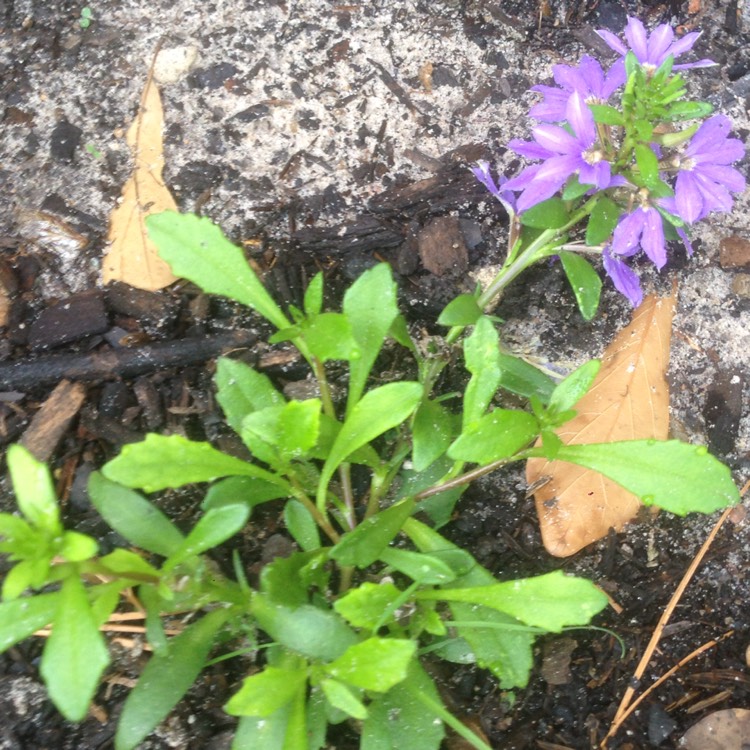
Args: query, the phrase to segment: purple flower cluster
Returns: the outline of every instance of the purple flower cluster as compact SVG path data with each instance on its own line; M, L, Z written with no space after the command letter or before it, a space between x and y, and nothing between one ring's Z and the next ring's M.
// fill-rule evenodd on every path
M693 32L676 41L671 26L659 25L650 35L640 21L630 17L625 32L626 43L609 31L596 32L620 57L606 72L595 58L584 56L578 66L553 65L553 77L557 86L534 86L532 90L542 95L542 100L531 108L530 115L541 123L532 129L532 141L512 140L508 146L523 158L536 161L502 185L502 193L492 179L486 163L473 171L495 196L520 213L558 193L574 174L581 185L590 186L587 196L607 189L609 198L623 209L611 238L602 249L604 268L616 287L635 307L643 300L638 276L624 261L642 250L659 270L667 261L665 226L672 226L691 254L692 249L683 227L706 217L711 213L732 210L733 194L745 189L745 178L731 165L744 156L744 144L730 137L731 121L721 114L706 119L683 146L666 150L655 142L645 145L652 150L662 186L672 185L673 197L631 176L638 166L621 164L617 140L608 137L609 128L596 124L590 105L605 104L626 81L625 55L631 52L649 77L669 58L675 59L690 51L701 34ZM705 67L715 64L708 60L673 65L673 70ZM509 191L520 192L514 206Z

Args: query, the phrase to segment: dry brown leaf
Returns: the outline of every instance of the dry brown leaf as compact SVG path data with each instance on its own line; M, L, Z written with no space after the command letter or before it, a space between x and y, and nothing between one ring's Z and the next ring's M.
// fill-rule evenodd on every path
M167 263L158 256L156 249L146 233L145 220L148 215L166 210L177 210L176 203L162 179L164 161L162 145L163 111L158 89L150 73L142 95L139 111L126 136L126 141L132 150L135 163L133 172L123 188L121 201L112 213L107 241L112 243L103 260L103 283L116 280L138 288L154 291L165 287L177 280Z
M557 434L565 444L599 443L638 439L667 439L669 424L669 393L665 374L668 366L674 297L660 298L650 295L635 312L632 322L620 332L603 354L601 368L591 389L576 405L577 416L558 430ZM638 498L614 482L591 470L564 462L532 459L527 462L527 482L538 487L534 493L544 546L553 555L566 556L605 536L611 527L618 531L638 513L641 504Z

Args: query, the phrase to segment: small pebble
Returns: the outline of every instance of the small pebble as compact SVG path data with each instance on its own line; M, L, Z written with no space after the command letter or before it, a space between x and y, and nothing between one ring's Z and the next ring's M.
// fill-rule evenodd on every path
M157 82L164 84L175 83L183 78L194 66L198 58L198 47L185 46L162 49L158 54L154 66L154 77Z

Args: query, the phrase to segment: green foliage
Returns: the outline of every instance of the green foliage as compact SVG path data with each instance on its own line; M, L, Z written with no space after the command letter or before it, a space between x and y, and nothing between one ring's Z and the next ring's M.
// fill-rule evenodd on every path
M185 695L210 660L252 651L253 666L224 709L239 718L234 750L318 750L326 745L327 725L352 719L359 723L362 750L438 749L448 726L480 750L489 747L449 712L421 661L421 652L489 669L505 690L526 686L533 666L532 649L538 635L588 623L607 603L593 583L557 572L502 583L465 551L413 516L421 511L439 526L449 521L460 493L476 474L532 455L550 455L599 470L644 498L680 514L693 510L709 511L738 500L728 470L701 449L673 441L563 447L551 431L568 420L598 371L598 361L587 363L559 383L504 348L484 294L464 295L446 307L439 322L453 327L439 346L411 339L397 308L395 282L385 263L369 269L345 294L341 313L325 309L324 276L316 275L289 321L235 248L205 219L168 213L148 218L149 231L177 274L253 308L279 329L274 340L291 340L309 362L320 397L288 401L269 378L237 360L219 359L216 372L217 401L250 454L246 460L178 435L150 435L141 443L128 445L89 480L89 495L102 518L130 545L100 556L94 539L64 528L49 471L20 446L10 447L7 459L20 514L0 514L0 550L14 564L4 581L0 615L0 650L6 650L44 626L52 625L39 667L52 700L67 719L82 720L110 658L99 626L111 615L123 590L134 590L146 612L146 633L153 654L125 703L115 738L115 750L134 750ZM246 581L242 557L234 550L234 579L222 572L210 557L214 549L244 532L255 505L278 500L286 529L302 550L264 564L256 588ZM207 483L201 514L191 528L179 528L142 494L194 483ZM585 317L592 316L599 301L590 267L579 255L562 251L562 262ZM530 229L563 225L564 200L553 200L530 217ZM348 363L349 390L334 401L325 364L333 359ZM448 367L467 380L463 396L435 392L440 373ZM398 358L403 380L380 383L373 369L380 358ZM588 225L594 237L613 221L614 209L603 200ZM162 617L180 612L180 633L170 636ZM602 124L612 117L606 109L597 114ZM516 395L513 408L505 401L508 390ZM457 347L465 325L473 328Z

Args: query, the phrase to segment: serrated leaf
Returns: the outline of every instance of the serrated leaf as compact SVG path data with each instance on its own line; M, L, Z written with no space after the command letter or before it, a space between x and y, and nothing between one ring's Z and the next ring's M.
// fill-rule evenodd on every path
M501 375L499 359L499 337L492 321L487 316L481 316L477 322L470 336L465 339L463 348L466 368L472 375L464 393L463 416L463 425L464 429L483 415L499 386Z
M110 660L108 649L92 613L86 592L79 579L71 576L63 582L50 636L45 643L40 666L40 671L51 699L68 721L81 721L86 715L102 674Z
M575 445L642 439L667 439L669 423L669 393L665 374L669 358L669 347L674 299L649 296L635 312L632 323L619 333L603 354L601 369L587 394L576 404L577 416L555 431L564 444ZM593 471L566 463L536 458L527 461L527 481L530 485L545 477L551 478L534 493L545 548L553 555L563 556L572 554L588 544L608 534L610 527L619 530L637 514L640 504L638 498L613 481Z
M350 688L337 680L328 678L322 680L320 685L327 700L333 707L356 719L362 720L366 718L369 713L363 703L355 696Z
M622 208L605 196L601 196L592 211L588 221L586 232L586 244L592 246L598 245L607 241L611 236L622 212Z
M423 395L423 387L420 383L404 381L378 387L366 393L348 415L335 440L321 472L317 501L319 506L324 505L328 483L339 465L352 454L388 430L397 426L406 420L417 407Z
M423 471L444 453L450 444L458 426L458 417L452 414L442 407L438 402L430 400L424 400L420 405L415 415L412 427L412 463L416 471Z
M241 503L246 504L251 511L256 505L276 499L289 496L287 490L264 480L252 477L230 477L212 484L200 506L203 510Z
M448 564L436 557L419 552L388 547L380 554L380 560L407 576L422 584L427 585L445 584L455 579L456 575Z
M19 509L32 526L47 532L53 537L63 533L59 515L59 507L51 476L47 467L33 456L29 450L15 443L7 450L7 463Z
M352 334L359 347L359 357L350 362L350 378L346 412L348 416L360 399L365 387L368 376L386 337L399 316L396 294L396 287L389 265L381 263L361 275L345 293L343 303L343 312L350 323Z
M321 547L318 527L310 512L300 501L290 500L284 505L284 522L287 529L299 546L305 551L315 551Z
M188 558L196 556L222 543L237 533L245 524L249 516L249 508L245 503L244 504L226 505L210 509L201 517L182 543L170 556L164 566L168 568L173 568Z
M242 436L252 451L255 438L259 439L273 448L283 462L304 457L318 442L320 426L321 404L320 399L309 399L304 401L290 401L281 406L273 406L249 414L242 423Z
M564 271L572 289L582 316L587 321L594 317L598 308L602 284L601 279L589 262L579 254L562 251L559 255Z
M247 462L216 450L209 443L191 441L179 435L164 436L150 433L142 442L125 445L119 455L103 466L102 473L109 479L129 487L140 488L150 493L170 487L174 488L197 482L211 481L226 476L251 476L285 487L286 483L274 474Z
M587 104L594 117L595 122L615 126L623 126L625 122L623 114L618 110L613 107L607 105Z
M20 598L0 603L0 653L28 637L41 628L51 623L59 607L60 593L56 592Z
M255 411L274 406L282 406L285 402L285 398L273 385L267 376L258 372L243 362L224 357L218 359L215 380L217 387L217 400L221 406L228 423L236 433L240 433L244 418Z
M529 413L515 410L495 409L469 425L448 449L448 455L455 460L466 461L482 465L511 456L529 444L539 434L539 426L536 418Z
M217 226L208 219L191 214L180 214L173 211L165 211L149 217L146 222L149 236L158 248L159 256L168 262L175 274L193 282L207 293L226 296L252 308L280 329L290 327L290 322L272 298L246 260L242 251L228 240Z
M385 692L406 678L408 669L416 653L416 642L409 640L393 638L372 637L350 647L338 658L326 666L326 671L332 676L351 685L375 692Z
M310 659L330 661L338 657L350 646L358 641L357 635L337 613L310 605L293 607L273 602L265 594L257 594L252 599L251 612L257 619L259 625L276 641L291 651Z
M106 478L100 472L93 472L89 478L88 491L93 504L110 527L131 543L143 549L166 557L173 553L182 543L184 539L183 535L166 517L162 512L138 493Z
M526 624L553 632L560 632L563 627L588 624L591 618L609 604L607 596L592 583L584 579L565 575L559 571L543 575L484 586L420 591L415 594L417 599L455 601L496 609Z
M271 666L267 666L262 672L245 678L238 692L233 695L223 708L228 714L236 716L248 716L267 717L291 701L307 682L307 669L282 669Z
M115 737L115 750L134 750L169 713L191 686L203 668L217 633L231 613L226 608L210 612L169 641L168 650L164 655L159 654L152 656L142 673L135 687L126 699Z
M519 216L522 225L537 229L556 229L564 226L569 220L569 215L567 207L564 200L555 197L544 201L533 206Z
M706 448L677 441L640 440L616 443L562 446L557 453L557 460L570 462L603 474L636 495L645 505L654 505L681 516L691 512L709 513L738 502L740 498L729 468L708 453Z
M359 587L350 590L334 602L334 609L354 626L360 628L373 629L380 621L385 610L391 607L403 593L393 584L389 582L377 584L369 582L363 582Z
M482 309L479 305L476 296L471 294L462 294L457 297L448 304L443 310L438 318L437 323L446 326L465 326L474 325L479 318L483 313Z
M375 514L361 523L351 531L346 533L341 539L330 551L330 557L343 566L356 566L363 569L375 562L384 550L400 531L405 520L410 516L414 509L415 503L413 499L408 498L386 509Z
M372 702L367 709L369 714L362 727L361 750L403 750L410 748L421 750L438 750L445 734L442 722L428 711L416 695L426 696L434 703L442 705L441 699L433 682L420 665L414 660L406 679Z
M644 184L648 186L656 183L659 179L659 164L657 156L650 147L644 144L636 144L634 151L637 165Z
M162 177L164 162L162 136L164 125L162 103L157 87L150 73L141 98L138 115L127 132L126 141L133 153L134 171L123 187L121 200L112 212L107 240L111 243L102 261L102 275L104 284L113 281L122 281L134 287L153 291L161 289L176 281L176 277L165 260L159 256L154 240L146 231L145 221L148 216L168 210L176 212L177 206Z

